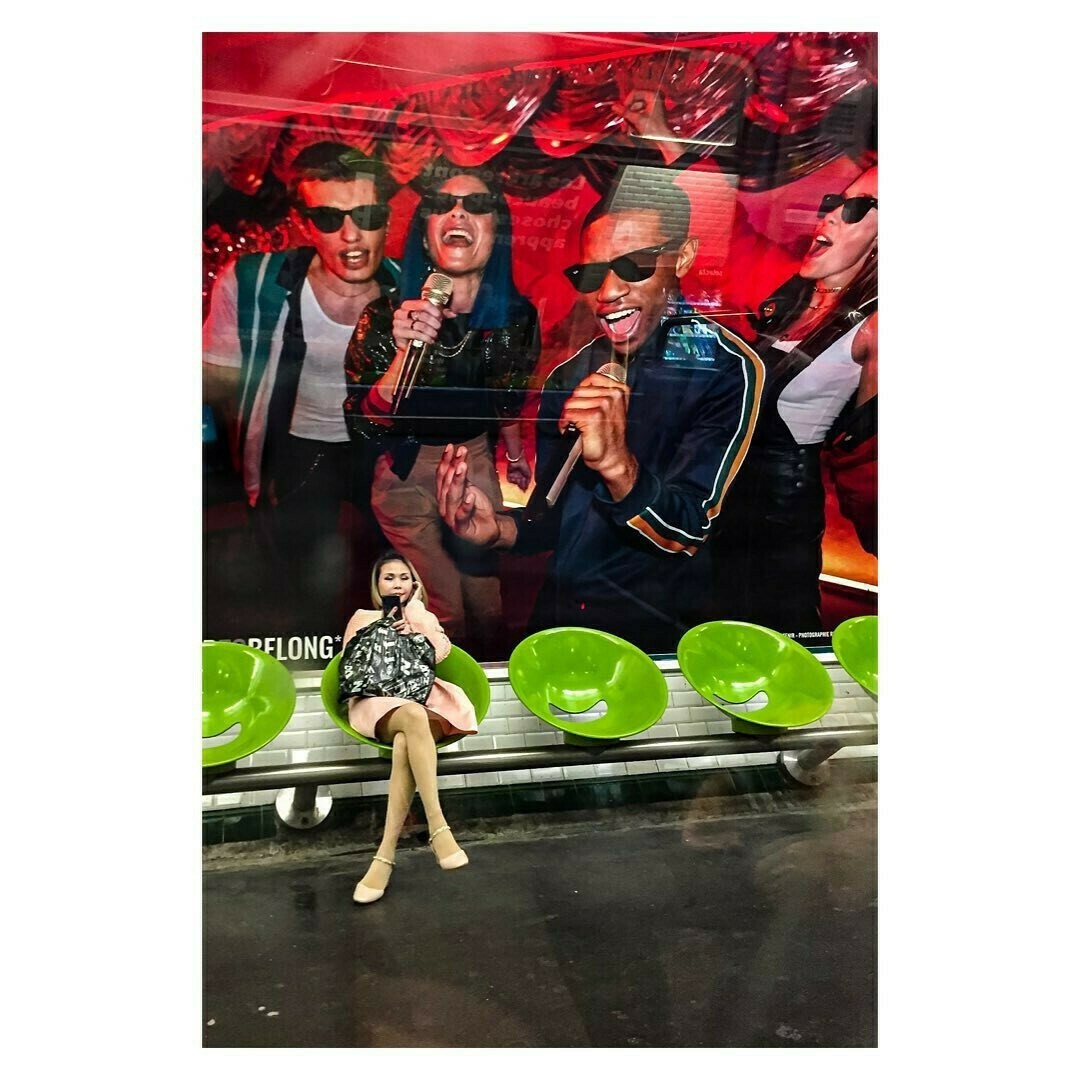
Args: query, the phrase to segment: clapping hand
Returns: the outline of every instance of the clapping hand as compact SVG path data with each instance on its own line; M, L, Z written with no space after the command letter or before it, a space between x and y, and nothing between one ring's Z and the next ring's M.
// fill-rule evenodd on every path
M499 530L494 506L488 496L468 480L468 452L466 447L448 444L444 450L436 475L436 495L439 514L456 535L472 543L483 545L493 544L499 538Z

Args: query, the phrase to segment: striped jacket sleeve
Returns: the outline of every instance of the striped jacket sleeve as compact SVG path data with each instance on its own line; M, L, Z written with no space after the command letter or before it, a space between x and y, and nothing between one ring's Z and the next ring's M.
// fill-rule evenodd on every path
M639 474L633 489L619 502L612 501L601 484L595 497L614 523L636 532L642 541L668 554L693 556L708 539L710 527L721 510L723 500L747 453L760 407L764 377L763 361L740 338L715 323L717 370L708 373L693 418L662 476L639 460Z

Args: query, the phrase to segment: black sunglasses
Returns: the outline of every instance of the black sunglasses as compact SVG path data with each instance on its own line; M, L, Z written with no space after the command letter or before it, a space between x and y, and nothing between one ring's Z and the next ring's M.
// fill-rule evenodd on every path
M356 206L348 210L325 206L302 206L298 208L301 215L312 222L317 229L324 233L332 233L340 230L347 214L358 228L365 231L381 229L387 224L390 211L389 205L384 203L376 203Z
M610 269L626 283L637 283L648 279L654 274L661 255L682 245L682 240L668 242L661 245L632 251L606 263L579 263L565 269L564 273L576 290L582 293L597 291Z
M832 210L842 206L841 218L846 223L855 223L862 220L871 209L878 207L878 198L866 195L859 195L846 198L841 194L828 194L823 197L818 213L818 217L823 217Z
M486 192L477 192L464 195L455 195L448 193L437 193L427 194L422 197L420 205L425 213L445 214L451 211L457 202L461 202L465 211L474 214L490 214L498 208L499 200L497 194Z

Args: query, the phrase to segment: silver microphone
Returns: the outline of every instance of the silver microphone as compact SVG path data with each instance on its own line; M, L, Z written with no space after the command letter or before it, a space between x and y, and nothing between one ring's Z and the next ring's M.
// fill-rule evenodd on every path
M427 355L429 347L428 343L414 339L409 343L404 360L401 374L392 394L391 412L396 414L402 404L410 395L414 387L417 376ZM440 308L445 306L449 300L453 287L452 279L447 275L435 272L429 275L421 289L421 298L430 302Z
M547 505L552 508L560 495L571 473L581 456L582 452L583 436L579 434L567 458L552 484L545 498ZM596 374L602 375L620 384L627 384L627 368L622 364L611 362L598 367Z

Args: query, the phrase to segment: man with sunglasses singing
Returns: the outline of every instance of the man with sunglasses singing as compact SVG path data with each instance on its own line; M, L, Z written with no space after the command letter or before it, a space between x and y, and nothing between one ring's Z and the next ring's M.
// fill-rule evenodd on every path
M723 615L711 602L710 532L753 433L763 377L761 361L739 337L695 312L682 299L678 285L697 257L698 239L689 236L690 205L687 196L660 168L627 167L607 197L586 217L582 232L582 262L565 272L588 306L598 336L548 377L538 420L538 477L550 472L550 461L566 457L566 439L580 439L580 457L551 512L537 519L495 512L489 500L469 482L467 453L448 445L439 469L438 492L442 517L458 535L477 543L524 553L552 549L546 579L533 614L532 627L581 625L612 632L652 652L672 652L684 630L704 619Z
M292 164L288 191L310 247L243 257L216 285L204 333L204 380L209 392L232 394L238 411L238 435L244 485L261 534L270 546L276 594L287 611L291 633L327 633L346 617L341 595L348 590L348 559L370 561L361 537L345 537L338 532L342 500L363 508L367 502L342 412L345 387L342 357L355 324L371 301L394 290L394 279L382 265L393 183L384 166L344 143L320 142L301 150Z

